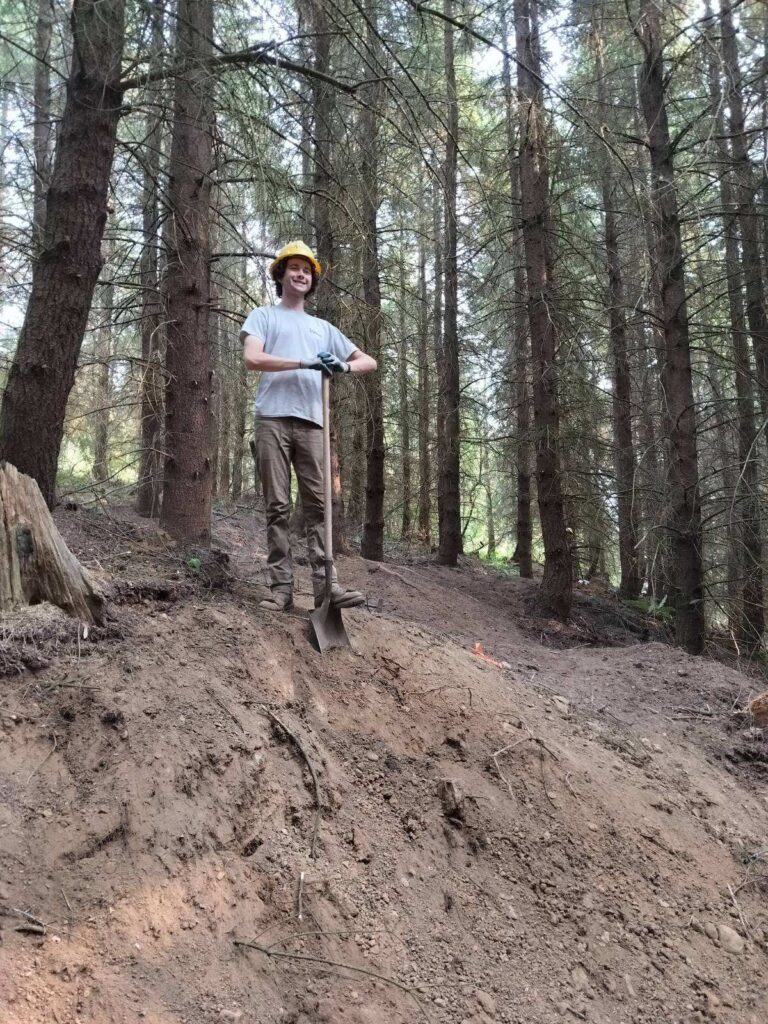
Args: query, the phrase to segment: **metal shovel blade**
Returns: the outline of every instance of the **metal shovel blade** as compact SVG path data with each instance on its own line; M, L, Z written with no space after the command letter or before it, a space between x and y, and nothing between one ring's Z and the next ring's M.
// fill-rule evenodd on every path
M310 613L310 619L320 652L324 653L327 649L337 647L352 647L344 626L340 609L331 605L330 596L326 595L322 605Z

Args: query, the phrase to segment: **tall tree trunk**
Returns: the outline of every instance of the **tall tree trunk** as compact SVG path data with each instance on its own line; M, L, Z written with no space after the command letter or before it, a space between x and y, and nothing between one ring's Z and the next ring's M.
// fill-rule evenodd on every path
M11 240L11 232L8 222L11 209L7 193L11 178L11 173L7 156L13 139L13 130L10 123L9 110L10 90L0 88L0 150L4 158L0 163L0 284L4 285L7 279L5 256L6 250Z
M440 449L439 438L444 432L444 403L441 396L441 382L440 369L443 357L443 345L444 263L443 259L444 247L443 241L444 231L443 205L442 200L443 195L437 175L433 181L432 194L433 238L433 292L432 315L432 344L436 383L435 420L435 443L436 457L434 462L440 462ZM435 465L435 478L438 474L438 469Z
M563 501L559 444L559 410L556 326L553 314L555 296L551 242L549 179L542 101L538 31L538 0L514 0L518 64L518 87L521 97L520 122L520 178L523 232L526 258L530 331L533 361L533 400L539 513L545 552L545 567L538 598L540 606L544 611L564 620L569 616L572 597L572 572Z
M490 454L485 450L481 465L481 480L485 495L485 514L487 539L486 554L489 559L494 559L496 552L496 538L495 513L493 499L493 475L490 469Z
M299 235L309 241L313 236L314 203L313 136L313 96L312 85L308 79L303 79L299 84L301 99L299 106L301 177L302 186L298 213ZM298 46L305 66L311 66L313 59L314 12L311 4L296 6L299 39Z
M743 280L739 252L739 227L741 210L736 200L732 173L725 173L720 176L720 192L724 223L726 276L731 336L735 360L734 372L737 410L739 474L728 517L739 516L736 523L729 522L729 530L735 542L741 587L741 593L736 618L736 639L750 654L758 648L762 640L765 618L763 571L763 548L759 475L758 444L759 433L756 426L752 367L747 339L748 335L744 309ZM709 74L712 109L715 114L716 136L720 141L718 154L728 160L728 150L722 105L722 93L717 61L710 55ZM734 573L728 572L729 583ZM705 9L710 14L708 2Z
M331 196L334 188L333 165L334 128L336 113L335 97L331 86L317 77L312 82L314 117L313 159L314 163L314 214L317 256L324 270L317 292L316 303L317 315L333 323L337 322L337 304L332 282L336 267L336 242L331 212ZM346 549L347 545L340 459L337 438L338 411L335 388L331 387L331 441L333 548L337 553ZM331 67L331 29L323 0L310 0L311 21L314 38L314 68L326 75Z
M643 399L641 419L648 458L645 475L646 483L646 561L649 568L648 581L653 599L665 600L671 589L669 514L666 500L667 482L669 477L671 424L670 413L661 385L660 372L665 363L664 307L658 246L659 242L652 197L650 160L644 148L638 154L636 175L641 183L640 205L645 243L643 252L638 254L638 268L647 285L640 284L635 293L644 307L650 305L650 310L644 318L644 337L638 347L642 367ZM642 138L644 129L639 110L640 104L639 83L641 72L640 68L635 78L636 102L633 106L635 134ZM642 301L646 292L650 292L650 303Z
M219 449L218 461L219 465L218 492L222 497L229 498L232 478L232 451L231 428L232 410L234 399L232 384L229 373L227 373L226 379L222 379L219 402L219 433L218 437Z
M766 309L759 235L759 220L755 200L756 187L753 178L746 127L741 73L731 3L727 0L721 0L722 53L727 84L726 99L729 112L729 132L734 173L734 195L737 205L737 213L742 253L742 266L746 298L746 313L756 363L761 405L764 416L768 416L768 316Z
M105 483L109 476L108 457L111 390L111 360L113 348L113 339L112 322L114 295L114 282L110 279L98 287L102 298L101 321L96 331L94 400L95 404L94 423L94 454L92 472L93 479L99 483Z
M506 10L503 16L504 57L502 70L505 101L506 142L513 224L511 254L514 299L510 320L510 350L507 361L509 375L514 383L509 384L515 427L514 453L516 457L516 543L511 560L518 565L520 577L529 579L533 577L532 554L530 404L528 377L529 353L529 331L527 311L527 289L524 246L520 221L520 194L519 163L516 157L515 117Z
M666 591L666 537L660 527L665 514L662 510L661 494L665 477L666 451L660 452L663 442L657 430L659 404L658 400L657 369L647 341L648 334L653 328L643 319L639 326L641 335L637 347L639 359L639 415L638 438L642 451L642 457L637 464L641 475L644 512L644 539L641 547L645 579L649 594L655 600L661 600ZM638 303L646 290L645 280L637 288ZM644 265L643 258L648 253L638 254L637 264L641 269Z
M347 506L347 520L354 535L361 535L364 517L365 501L366 465L367 403L363 394L355 388L350 467L350 471L348 475L349 487Z
M171 222L167 260L165 303L168 318L166 362L166 459L161 524L174 539L205 544L210 542L211 486L209 447L210 344L209 334L210 210L213 117L210 76L204 65L213 52L213 17L211 0L178 0L176 57L186 68L175 80L174 116L169 174L169 215Z
M245 441L246 429L248 392L247 387L247 371L241 358L237 363L237 373L233 405L233 420L232 429L234 445L232 475L232 498L235 502L242 496L243 486L243 461L246 443Z
M707 519L711 535L717 540L725 533L725 559L717 558L717 564L724 564L727 601L726 606L729 628L734 638L739 635L741 614L741 573L739 508L736 497L737 483L736 475L737 465L734 455L726 398L723 387L723 371L712 349L708 348L705 355L708 382L711 393L711 401L706 411L706 417L711 426L708 433L713 436L713 447L709 462L708 482L709 504Z
M43 248L35 264L27 309L0 410L0 456L36 480L48 505L54 505L56 472L68 396L74 383L75 371L94 291L102 263L100 248L107 214L107 192L122 99L119 77L124 40L124 0L74 0L71 17L74 48L51 180L47 196Z
M366 102L360 112L361 165L360 169L362 245L362 280L365 309L365 349L378 363L377 372L366 376L364 383L367 400L367 458L365 514L360 553L367 559L382 560L384 551L385 445L383 407L383 352L381 338L381 297L377 221L379 201L379 118L377 110L383 92L376 83L367 89ZM376 14L373 0L366 0L367 45L376 52Z
M148 85L147 110L145 121L146 142L143 163L142 198L142 247L140 271L141 283L141 315L140 444L141 448L136 497L136 511L140 516L156 518L160 511L162 458L160 449L163 423L163 379L162 372L164 319L161 308L158 259L159 239L159 187L162 141L162 117L160 109L163 86L159 82ZM151 47L149 72L159 69L162 62L163 38L163 7L165 0L151 0L148 9L152 22Z
M532 544L533 540L533 523L531 493L532 488L531 469L532 460L530 430L531 418L531 401L528 377L529 373L530 334L526 306L527 288L525 266L523 259L521 231L517 231L514 246L516 254L516 263L514 272L515 306L513 316L515 403L516 500L516 544L512 559L518 566L520 578L533 578Z
M638 557L638 508L635 498L635 480L636 466L632 422L631 380L627 341L624 286L621 263L616 208L618 204L610 157L605 148L600 150L602 200L604 211L604 231L608 292L607 299L613 366L613 416L616 444L615 454L620 567L621 573L619 593L622 598L634 599L639 595L641 587ZM606 126L612 115L606 91L601 18L595 6L592 13L592 41L594 50L600 123Z
M401 225L400 266L399 343L398 348L398 401L401 443L401 472L402 494L401 537L404 541L410 540L412 529L411 507L412 503L410 417L408 394L408 331L406 301L406 257L405 232Z
M447 97L447 127L443 180L445 195L445 248L443 257L445 293L442 354L438 369L440 380L439 400L442 404L442 415L438 417L442 428L438 433L438 564L455 566L462 548L460 477L460 383L458 324L457 207L457 181L459 113L454 54L454 31L451 22L444 24L444 55ZM443 10L447 18L453 18L453 0L444 0Z
M763 209L762 222L762 256L764 264L768 266L768 3L763 6L762 42L763 56L761 65L760 88L762 151L761 164L763 169L762 180L762 205Z
M232 360L237 368L234 387L227 388L230 392L229 404L231 420L230 430L233 441L232 464L232 501L236 501L243 496L243 463L246 453L246 427L248 420L248 384L249 376L243 361L239 339L232 335ZM248 266L246 260L240 260L240 293L244 295L248 286ZM242 229L245 235L245 224Z
M702 532L699 488L697 443L682 246L671 141L666 109L662 30L659 12L653 0L641 0L640 35L645 53L640 82L640 98L646 122L652 173L652 191L658 234L657 254L662 297L665 349L661 373L662 385L670 422L669 511L668 527L671 533L671 564L673 576L677 640L689 652L698 653L703 649L705 628L702 556Z
M35 252L39 251L44 237L46 213L46 196L49 185L51 169L51 141L52 129L50 63L50 53L54 16L52 0L38 0L35 48L34 97L34 126L33 135L34 169L33 232Z
M422 231L419 237L418 249L419 269L419 320L418 377L418 408L419 412L418 441L419 460L418 465L418 498L417 525L419 537L422 543L429 546L431 538L431 473L429 439L430 415L429 319L425 245Z
M211 494L212 501L218 497L219 465L220 410L222 393L229 351L233 346L229 336L235 333L228 330L229 325L225 322L222 310L227 306L225 291L229 278L227 258L220 255L224 247L225 232L223 226L221 189L214 185L211 192L212 220L210 240L211 264L209 292L210 312L209 316L210 382L208 425L208 449L210 460Z
M668 441L668 416L662 399L657 371L663 364L663 321L654 232L650 200L650 169L645 150L638 147L635 160L629 170L629 176L638 182L637 228L628 240L627 284L633 313L630 323L631 339L628 350L636 357L637 383L634 400L637 411L637 435L636 466L638 481L635 497L642 502L638 517L642 537L639 550L643 576L650 598L660 600L667 592L667 537L662 526L666 513L663 504L666 474ZM644 131L639 109L636 74L632 77L632 104L634 134L640 139Z

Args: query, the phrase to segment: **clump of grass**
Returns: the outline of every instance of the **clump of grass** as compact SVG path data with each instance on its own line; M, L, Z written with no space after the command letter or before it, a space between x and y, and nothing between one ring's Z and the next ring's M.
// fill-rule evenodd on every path
M666 594L660 601L650 596L633 599L625 599L623 603L627 606L635 609L643 614L658 620L669 625L673 625L675 620L675 610L668 604Z

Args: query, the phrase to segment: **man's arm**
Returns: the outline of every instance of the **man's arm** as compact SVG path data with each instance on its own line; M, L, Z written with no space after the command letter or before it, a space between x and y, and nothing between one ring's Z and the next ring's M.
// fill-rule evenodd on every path
M350 367L350 372L356 374L365 374L373 372L377 369L377 363L375 359L357 348L348 358L347 361Z
M247 369L262 372L272 372L302 369L311 369L329 375L333 372L318 358L301 361L294 359L287 359L269 354L264 351L264 342L252 335L245 335L244 342L244 363Z
M264 372L274 372L288 370L296 370L301 368L300 360L293 359L287 359L264 352L264 342L252 335L244 335L244 351L243 356L245 365L248 370Z

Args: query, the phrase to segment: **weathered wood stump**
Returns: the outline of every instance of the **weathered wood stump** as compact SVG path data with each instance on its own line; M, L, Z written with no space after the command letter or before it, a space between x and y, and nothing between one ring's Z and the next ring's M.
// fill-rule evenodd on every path
M20 473L9 463L0 461L0 614L46 601L89 624L102 623L104 616L105 598L88 573L69 550L54 523L37 483L30 477Z

